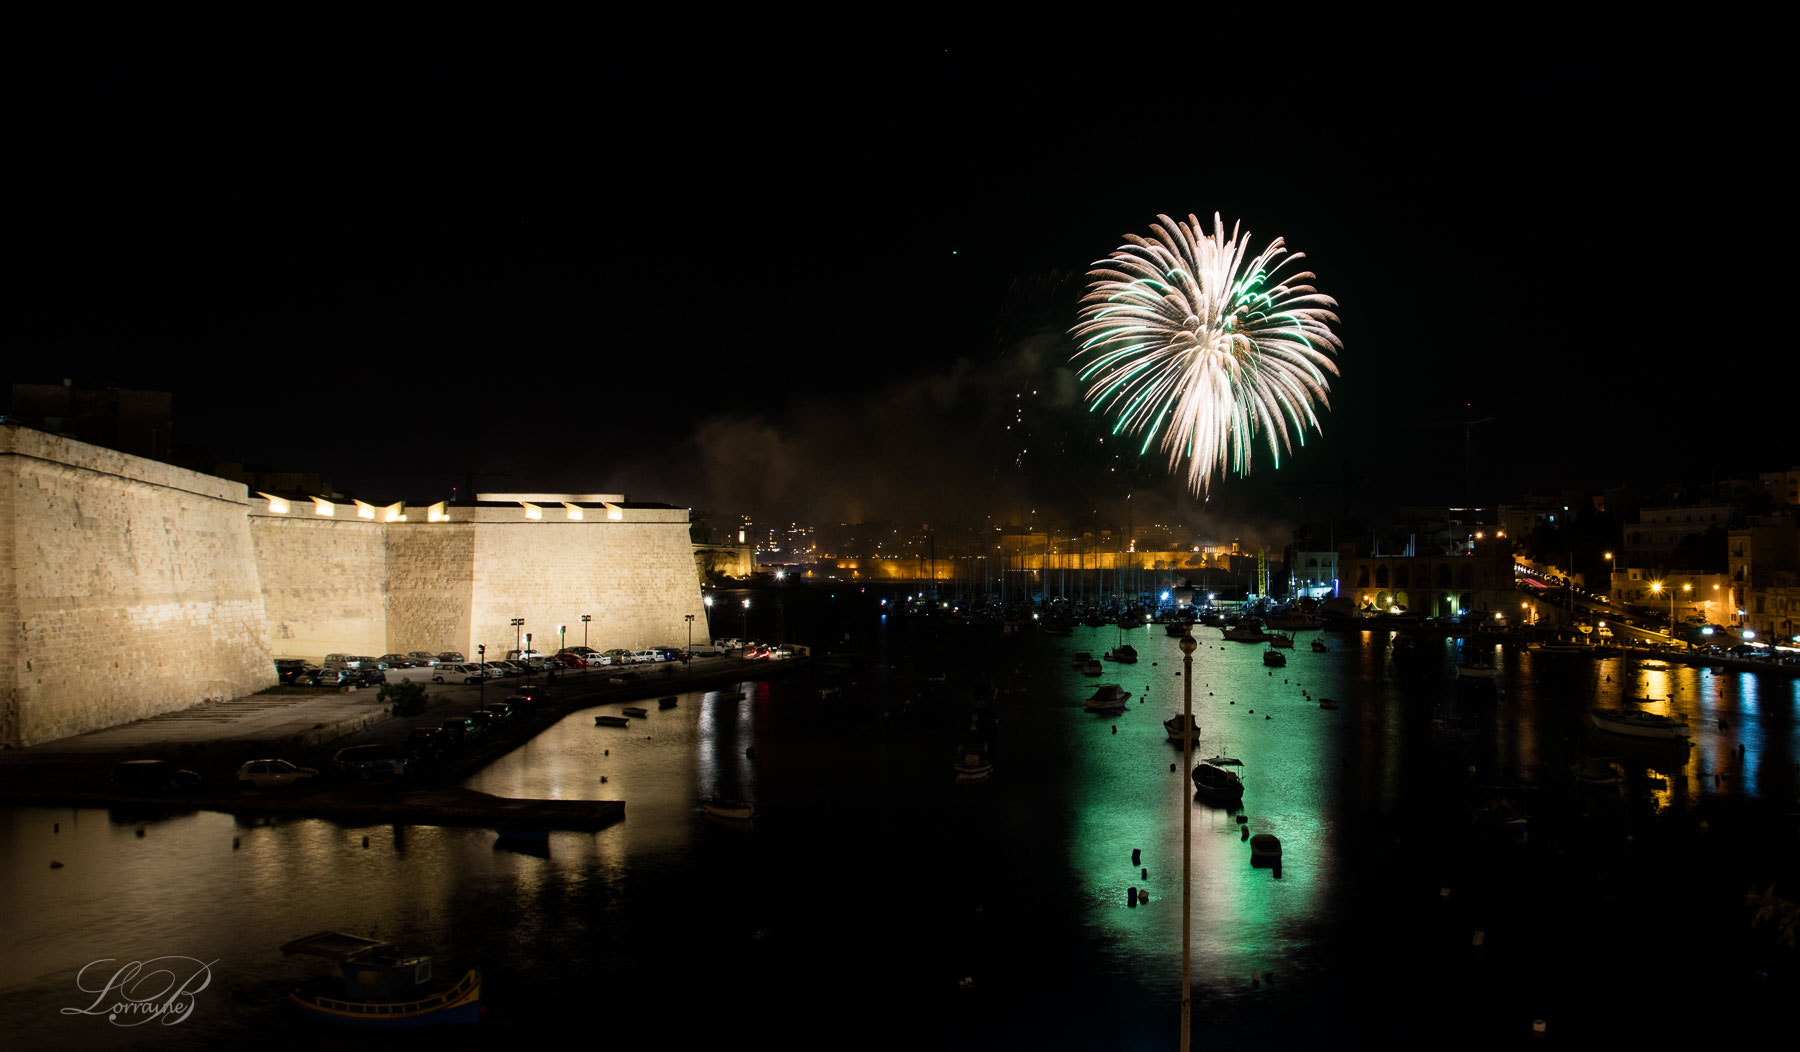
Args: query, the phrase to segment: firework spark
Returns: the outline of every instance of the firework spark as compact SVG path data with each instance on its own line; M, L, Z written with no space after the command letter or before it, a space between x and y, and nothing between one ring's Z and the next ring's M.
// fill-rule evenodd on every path
M1339 374L1333 358L1343 347L1328 325L1338 322L1334 300L1312 288L1313 273L1278 273L1304 256L1287 252L1280 237L1251 258L1248 233L1225 236L1218 214L1210 235L1191 214L1183 224L1159 215L1148 238L1127 234L1125 244L1094 266L1073 334L1081 342L1075 357L1090 409L1117 414L1113 433L1145 433L1144 452L1159 435L1172 472L1185 456L1189 486L1197 495L1208 491L1214 472L1250 473L1253 440L1263 432L1275 464L1308 429L1320 430L1314 406L1329 409L1326 373Z

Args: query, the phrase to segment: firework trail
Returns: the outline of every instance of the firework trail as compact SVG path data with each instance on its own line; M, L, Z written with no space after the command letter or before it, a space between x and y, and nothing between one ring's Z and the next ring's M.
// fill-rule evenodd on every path
M1191 214L1184 224L1159 215L1148 238L1127 234L1125 244L1094 266L1073 334L1081 343L1074 357L1090 409L1116 415L1113 432L1144 433L1143 452L1160 436L1172 472L1185 456L1189 487L1197 494L1206 494L1215 471L1249 474L1253 442L1261 431L1278 468L1282 452L1320 426L1313 407L1329 408L1326 373L1339 374L1333 356L1343 348L1330 326L1336 301L1312 288L1313 273L1278 273L1304 256L1288 253L1279 237L1252 258L1247 235L1235 226L1227 238L1218 214L1210 235Z

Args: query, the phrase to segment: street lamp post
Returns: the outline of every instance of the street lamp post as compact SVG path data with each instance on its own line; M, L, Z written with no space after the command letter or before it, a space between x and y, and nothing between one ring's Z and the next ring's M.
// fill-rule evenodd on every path
M588 636L588 625L591 620L591 615L584 614L579 616L583 626L583 643L584 649L589 647Z
M478 652L478 662L481 668L481 675L478 681L480 704L485 706L485 683L488 676L488 671L485 661L485 644L478 644L476 648Z
M742 635L739 642L747 646L747 612L750 606L750 600L747 598L742 601Z
M1183 625L1183 634L1178 644L1183 653L1183 771L1180 781L1183 822L1182 885L1182 950L1180 1044L1180 1052L1188 1052L1191 1032L1191 993L1190 980L1191 930L1192 802L1189 798L1189 780L1193 772L1192 750L1193 746L1192 701L1192 655L1197 645L1191 634L1191 626Z
M704 612L706 619L706 628L709 642L714 641L711 635L710 622L710 614L713 604L713 596L703 596L703 602Z
M525 622L523 618L512 618L510 623L515 629L516 636L515 645L515 651L522 651L522 627ZM521 653L521 660L523 656Z
M1613 551L1608 551L1603 554L1609 563L1608 599L1616 602L1616 591L1614 584L1616 577L1616 563Z
M532 651L532 633L525 633L525 652L530 655ZM521 663L525 666L527 682L529 679L530 673L534 670L532 665L528 662L536 657L529 659L521 658Z
M691 672L692 625L696 615L690 614L684 615L687 624L688 636L688 646L683 656L684 666Z

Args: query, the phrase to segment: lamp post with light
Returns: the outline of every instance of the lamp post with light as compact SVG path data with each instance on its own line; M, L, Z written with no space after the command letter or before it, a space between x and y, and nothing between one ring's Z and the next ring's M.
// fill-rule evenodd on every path
M512 618L510 622L515 629L516 636L515 643L515 651L522 651L522 627L525 622L523 618ZM521 652L521 661L523 656Z
M740 643L747 647L747 612L750 607L750 599L746 598L742 602L742 630L743 634L740 638Z
M1616 594L1616 590L1614 586L1616 577L1616 563L1613 551L1606 551L1603 556L1609 561L1608 599L1613 599Z
M478 682L480 705L485 707L485 683L489 673L485 660L485 644L478 644L476 648L478 652L478 663L482 672Z
M584 650L589 647L588 634L588 626L592 616L587 614L582 614L579 619L583 625L583 642Z
M686 614L685 619L687 624L688 636L688 645L683 657L684 666L691 672L692 624L695 619L694 614Z

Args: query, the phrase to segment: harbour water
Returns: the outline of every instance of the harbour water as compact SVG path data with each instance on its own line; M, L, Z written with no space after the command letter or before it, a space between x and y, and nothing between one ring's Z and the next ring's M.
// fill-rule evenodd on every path
M1794 992L1794 955L1752 924L1744 893L1769 887L1796 898L1796 683L1620 658L1599 661L1435 640L1402 654L1384 633L1326 633L1326 654L1299 644L1281 670L1263 666L1261 650L1196 627L1192 703L1203 733L1194 753L1243 759L1245 828L1281 839L1281 868L1253 868L1237 814L1196 802L1161 722L1181 709L1181 652L1161 627L1077 629L1066 638L901 617L891 593L850 588L758 592L744 629L863 655L723 691L682 693L678 706L608 729L579 711L466 783L497 795L625 799L627 819L598 833L552 833L547 848L511 850L487 830L29 808L0 809L0 1030L27 1047L317 1047L323 1035L291 1018L282 996L316 964L279 956L281 943L323 929L372 934L438 955L440 975L478 965L486 978L487 1017L474 1031L429 1037L432 1047L472 1047L563 1033L601 1042L771 1040L793 1048L1132 1048L1173 1046L1179 1024L1181 809L1193 808L1194 1047L1236 1049L1411 1040L1476 1046L1682 1036L1771 1018ZM180 1022L86 1015L101 961L204 961L209 983ZM1584 724L1588 707L1631 699L1690 718L1691 748L1600 738ZM1103 654L1123 638L1140 656L1090 679L1069 663L1073 651ZM958 783L951 765L976 736L990 744L991 778ZM1477 804L1508 797L1530 816L1523 832L1475 822ZM1094 717L1081 704L1103 682L1133 693L1124 714ZM710 795L754 801L753 822L715 819L699 806ZM1622 776L1619 785L1583 785L1571 772L1586 756ZM1500 668L1495 681L1457 682L1454 666L1479 655ZM373 1045L391 1037L332 1034L331 1041ZM982 681L996 692L979 714L971 704ZM1434 732L1434 717L1468 729L1467 737Z

